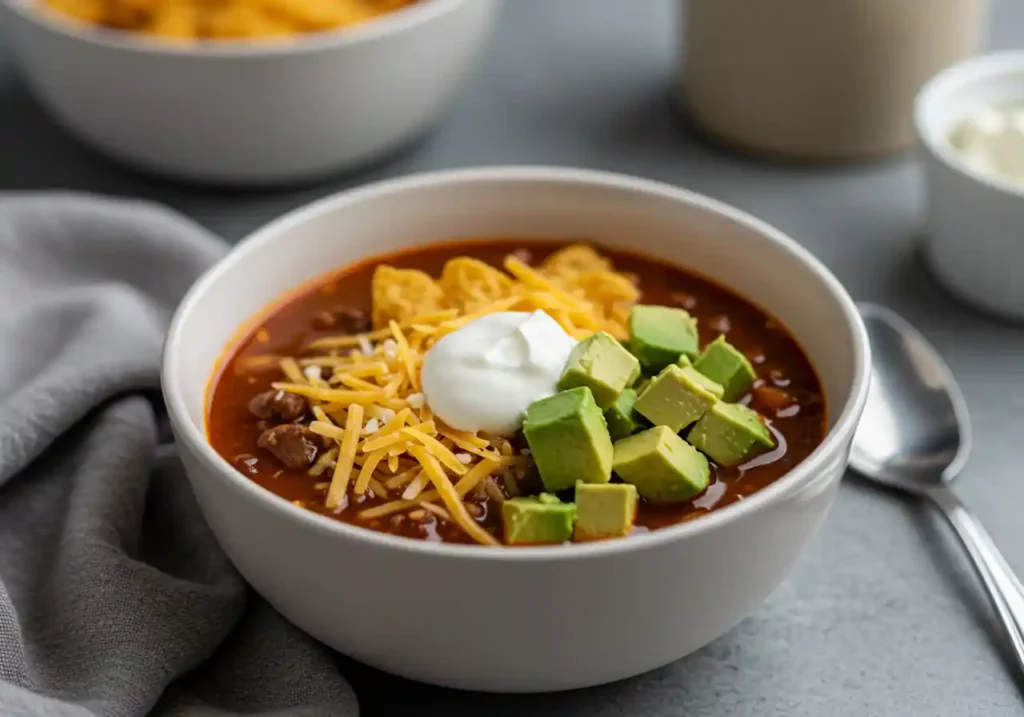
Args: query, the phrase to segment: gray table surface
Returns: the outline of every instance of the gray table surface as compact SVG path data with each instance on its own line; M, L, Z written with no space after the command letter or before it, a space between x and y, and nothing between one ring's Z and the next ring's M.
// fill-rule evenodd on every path
M667 94L673 59L671 0L509 0L484 59L441 128L387 163L327 183L284 191L252 193L213 191L172 184L131 173L81 148L48 121L18 81L9 53L0 45L0 189L66 188L149 198L169 203L233 242L271 218L325 194L374 179L424 170L484 164L531 163L583 166L630 173L666 181L732 202L789 232L827 264L856 298L889 304L914 322L936 343L963 384L976 432L975 450L959 488L1018 570L1024 574L1024 479L1014 453L1024 433L1024 328L989 319L955 303L930 279L916 255L922 220L922 186L913 157L822 169L752 161L705 144L677 118ZM1021 714L1022 692L984 599L942 523L918 505L847 481L826 523L788 580L755 615L702 651L666 668L622 683L566 694L504 697L462 693L405 682L344 661L368 717L416 711L419 715L512 715L600 717L635 715L706 717L721 715L790 717L902 715L937 717ZM1024 37L1024 2L995 0L990 46L1011 47Z

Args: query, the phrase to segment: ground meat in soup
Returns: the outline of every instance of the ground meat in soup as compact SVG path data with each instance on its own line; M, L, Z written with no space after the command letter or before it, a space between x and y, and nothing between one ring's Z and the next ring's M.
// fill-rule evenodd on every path
M307 409L306 401L302 397L275 389L271 389L255 395L249 402L249 409L253 415L260 419L277 424L282 423L291 423L303 417Z
M345 334L355 334L369 332L373 326L369 315L360 310L348 308L337 308L330 310L324 310L314 316L313 325L315 329L325 331L333 331Z
M285 424L265 430L258 439L258 446L272 453L286 468L295 469L308 467L315 461L320 445L319 437L307 427L299 424Z

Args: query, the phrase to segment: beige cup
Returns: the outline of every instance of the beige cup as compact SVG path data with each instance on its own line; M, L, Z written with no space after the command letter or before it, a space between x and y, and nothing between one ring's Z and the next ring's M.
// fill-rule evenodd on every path
M914 96L921 85L939 70L976 51L987 20L989 0L681 0L679 99L699 127L724 142L753 153L816 161L853 159L889 153L911 147L915 140L912 113Z

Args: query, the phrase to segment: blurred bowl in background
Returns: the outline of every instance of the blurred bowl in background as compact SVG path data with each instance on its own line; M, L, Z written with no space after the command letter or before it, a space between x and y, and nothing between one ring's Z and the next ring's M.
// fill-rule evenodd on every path
M843 161L872 157L912 148L915 140L912 113L913 99L920 85L942 68L976 51L987 23L990 0L928 0L922 3L887 0L828 1L814 0L680 0L678 100L697 125L715 139L748 153L801 161Z
M498 0L425 0L370 21L335 31L276 41L214 41L192 44L173 44L146 36L78 24L49 12L34 0L0 0L0 23L6 26L29 87L60 125L104 153L142 169L187 180L244 185L277 184L307 180L366 163L413 139L432 124L456 93L491 29Z
M1024 105L1024 51L988 54L950 67L925 84L918 96L915 108L916 129L923 147L927 204L926 260L935 275L951 291L978 308L1016 320L1024 320L1024 184L994 172L980 171L952 146L951 137L960 124L985 108L997 108L1011 104Z

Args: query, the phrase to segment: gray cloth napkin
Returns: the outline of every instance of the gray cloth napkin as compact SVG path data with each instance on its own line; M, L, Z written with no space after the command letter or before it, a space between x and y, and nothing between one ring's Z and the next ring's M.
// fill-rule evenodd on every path
M201 516L170 446L161 444L159 425L159 354L166 325L175 306L195 277L224 252L226 247L198 226L156 206L64 195L0 195L0 715L73 717L154 715L188 717L241 714L317 716L358 714L355 698L329 650L295 629L249 590L222 553Z

